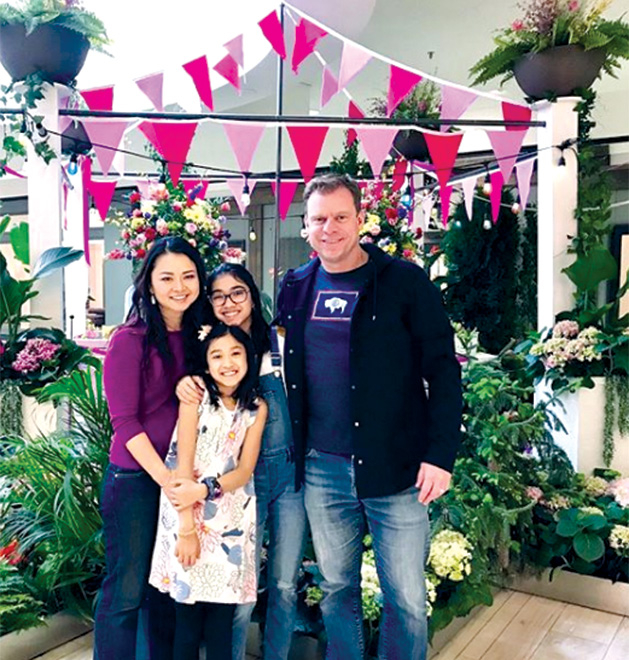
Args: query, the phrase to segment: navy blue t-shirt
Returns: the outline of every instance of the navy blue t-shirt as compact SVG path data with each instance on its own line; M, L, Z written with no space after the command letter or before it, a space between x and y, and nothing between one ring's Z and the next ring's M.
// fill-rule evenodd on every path
M350 330L352 313L368 276L369 263L345 273L328 273L320 266L315 281L305 331L305 367L307 391L307 446L322 451L349 456L353 453L352 438L352 425L350 405Z

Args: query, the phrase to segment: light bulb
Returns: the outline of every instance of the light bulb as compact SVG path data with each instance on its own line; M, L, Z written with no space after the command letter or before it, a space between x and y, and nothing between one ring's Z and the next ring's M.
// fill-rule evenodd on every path
M241 195L241 202L244 208L245 207L249 206L251 201L250 193L250 189L246 178L244 183Z
M249 239L253 242L257 240L257 235L253 226L250 227L249 235Z
M492 191L492 186L491 182L488 177L483 184L482 190L485 195L490 195Z
M519 203L518 202L514 202L512 205L511 210L516 215L520 213L521 208Z
M77 173L78 169L78 164L77 159L78 161L76 154L72 154L67 169L68 174L73 176Z
M487 219L483 222L483 226L482 224L484 230L490 230L492 226L491 221Z

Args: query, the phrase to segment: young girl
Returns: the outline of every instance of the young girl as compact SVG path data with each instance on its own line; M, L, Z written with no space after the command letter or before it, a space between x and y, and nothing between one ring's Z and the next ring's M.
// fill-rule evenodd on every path
M175 601L176 621L174 656L178 660L198 660L202 636L214 659L231 659L232 621L236 604L255 602L257 591L255 552L256 536L256 507L252 476L256 463L267 412L266 403L256 398L257 366L251 340L240 328L218 324L211 329L204 327L199 334L208 369L203 375L207 390L201 405L181 403L177 427L166 461L167 466L176 467L176 479L194 479L197 483L199 503L177 511L166 496L162 495L158 529L149 582L155 587L170 594Z

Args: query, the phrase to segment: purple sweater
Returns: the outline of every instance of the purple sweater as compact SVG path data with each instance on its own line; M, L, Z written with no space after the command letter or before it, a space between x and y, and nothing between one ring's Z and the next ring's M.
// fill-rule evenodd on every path
M168 340L173 359L172 366L164 366L156 348L152 347L149 351L148 370L142 369L142 351L145 326L122 326L115 332L110 341L104 363L104 387L114 430L110 451L110 462L120 467L131 469L142 469L126 447L127 441L142 432L146 433L158 454L164 459L174 430L178 413L178 403L175 393L176 382L185 374L185 368L182 332L168 332Z

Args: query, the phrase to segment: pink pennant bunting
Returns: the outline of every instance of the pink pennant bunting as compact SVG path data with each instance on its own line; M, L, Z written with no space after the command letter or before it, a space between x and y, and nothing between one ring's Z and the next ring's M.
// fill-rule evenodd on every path
M403 186L405 181L407 168L407 162L404 158L399 158L395 160L392 178L392 191L394 192L400 190Z
M89 200L89 189L91 182L91 167L92 163L90 157L81 155L79 160L82 182L83 208L82 210L83 220L83 243L84 257L88 265L90 265L89 236L90 231L89 222L89 211L90 207Z
M338 91L338 81L330 69L326 65L322 71L322 81L321 90L320 107L323 108Z
M69 116L65 115L59 115L58 120L58 132L63 134L73 120L73 118ZM66 95L67 96L59 97L59 109L67 109L68 107L70 97Z
M223 122L223 128L230 143L241 172L250 172L252 160L257 149L263 134L266 127L264 124L246 123L233 123Z
M172 183L176 186L185 163L198 122L155 122L145 121L140 124L139 128L149 140L160 154L166 160Z
M242 67L244 67L243 35L242 34L224 44L223 46L238 64Z
M530 185L532 174L534 167L535 161L533 158L516 164L516 177L519 195L520 206L523 213L525 211L528 203L528 199L530 191Z
M66 231L68 227L67 214L67 200L68 196L69 188L68 184L64 178L62 187L63 195L63 227Z
M503 117L505 121L530 121L532 114L531 108L506 102L501 102ZM508 131L517 131L528 130L524 127L512 126L505 129Z
M305 181L308 182L314 175L317 164L329 127L325 126L288 126L287 128L299 166Z
M98 110L111 111L113 107L114 86L105 86L107 87L96 88L80 92L85 102L91 110Z
M473 217L473 204L477 181L477 177L470 177L460 182L462 187L463 194L466 212L469 220L471 221Z
M401 68L391 64L390 71L390 76L388 93L387 98L387 116L390 117L394 110L408 93L422 80L422 76L413 72Z
M105 221L107 216L116 187L117 180L97 181L91 180L88 189L102 220Z
M442 223L445 228L448 222L450 211L450 201L453 189L452 186L441 186L439 191L440 195L441 205Z
M500 169L504 181L508 182L522 145L526 131L513 131L509 132L505 131L486 131L490 141Z
M494 224L496 223L500 212L500 207L502 195L502 191L504 180L500 171L490 172L491 191L490 196L492 219Z
M427 228L430 222L431 217L433 208L435 203L435 198L433 194L428 194L422 198L421 205L421 209L422 211L424 228ZM420 216L417 213L416 216Z
M205 199L206 192L209 184L209 180L199 179L185 179L182 183L187 196L189 198L191 197L191 193L196 189L196 193L193 199L198 199L202 200Z
M360 119L365 116L361 109L352 101L350 101L348 107L348 117L355 119ZM349 128L347 132L347 147L351 146L357 137L356 129Z
M379 176L381 172L384 162L388 156L393 141L398 131L397 127L384 127L378 126L374 127L370 127L357 128L356 131L362 148L371 166L374 176Z
M123 138L124 133L130 122L122 121L114 121L91 119L92 118L83 120L83 125L93 147L102 171L106 175L108 174L117 150Z
M245 183L245 178L240 179L227 179L226 182L238 207L240 214L244 216L246 214L246 210L249 205L244 203L242 199L242 194ZM250 198L252 196L257 180L249 180L248 182Z
M472 103L478 98L477 94L466 89L461 89L444 84L441 87L441 120L450 119L454 120L459 119ZM450 124L442 124L440 128L445 132L450 128Z
M208 108L211 112L213 109L213 102L212 91L210 83L209 71L207 59L205 55L202 56L183 65L184 70L190 75L201 100Z
M295 40L293 49L291 66L294 73L298 72L299 65L313 52L317 44L327 33L325 30L303 18L302 18L295 28Z
M280 206L279 211L281 220L285 220L287 216L290 206L294 198L299 183L295 181L280 181ZM276 196L276 182L272 180L271 185L273 195Z
M238 67L238 62L229 54L212 67L216 71L240 93L241 89Z
M363 48L351 42L344 42L339 73L338 90L340 91L346 88L350 81L354 79L366 65L371 58L371 54Z
M424 135L440 186L443 188L447 185L455 162L463 135L462 133L444 134L443 135L424 131Z
M160 72L152 74L134 80L139 88L148 98L158 112L163 112L163 82L164 74Z
M274 10L258 23L258 24L267 40L268 40L275 51L282 59L286 59L286 48L284 38L283 29L279 19L275 10Z

